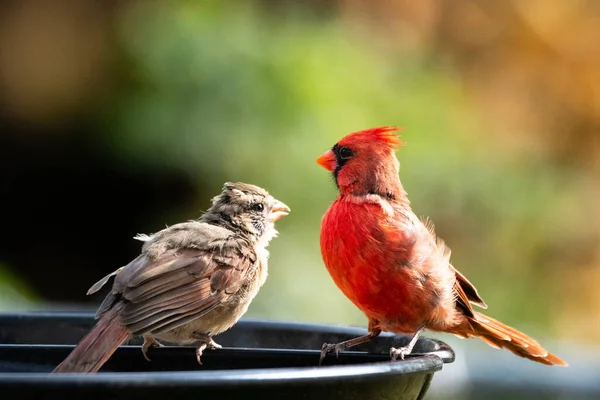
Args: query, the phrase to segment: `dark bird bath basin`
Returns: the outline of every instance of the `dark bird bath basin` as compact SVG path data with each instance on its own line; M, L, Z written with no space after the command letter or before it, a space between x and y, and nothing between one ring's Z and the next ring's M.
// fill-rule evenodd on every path
M411 355L405 361L390 362L388 353L390 346L399 347L409 342L407 336L386 334L370 343L340 354L339 358L329 354L322 366L318 366L321 345L325 342L333 343L364 334L364 329L339 326L275 322L259 320L242 320L231 330L214 338L224 349L204 351L202 367L196 363L194 347L173 347L153 348L148 351L151 363L143 358L137 339L119 348L98 374L47 374L63 359L95 323L91 314L34 313L0 315L0 392L3 398L65 398L69 395L87 399L195 399L217 398L224 399L378 399L423 399L435 372L454 360L452 348L440 341L424 338L418 341Z

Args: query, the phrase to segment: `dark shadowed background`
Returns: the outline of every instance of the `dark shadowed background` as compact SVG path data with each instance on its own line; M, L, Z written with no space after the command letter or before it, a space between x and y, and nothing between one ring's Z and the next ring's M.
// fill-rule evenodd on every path
M599 374L600 307L600 3L592 1L539 1L507 2L455 0L339 1L62 1L26 0L2 2L0 9L0 197L3 228L0 243L0 311L95 308L105 293L87 298L85 292L96 280L134 258L142 245L131 238L138 233L150 233L177 222L198 217L225 181L247 181L264 187L291 207L292 213L279 224L280 237L271 242L270 278L246 315L271 319L363 325L367 322L333 284L322 263L318 243L320 218L336 194L331 177L315 163L315 158L349 132L381 125L400 125L406 146L400 149L401 176L417 214L433 218L439 235L452 247L453 264L471 279L489 305L489 314L527 332L572 364L569 369L547 368L493 349L475 340L461 341L447 335L429 334L449 342L457 350L457 362L436 376L430 398L505 398L511 388L539 385L538 398L591 398Z

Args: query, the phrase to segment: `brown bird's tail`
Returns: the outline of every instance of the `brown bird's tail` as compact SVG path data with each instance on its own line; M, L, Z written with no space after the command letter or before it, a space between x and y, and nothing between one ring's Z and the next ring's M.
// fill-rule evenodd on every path
M538 342L526 335L492 318L475 311L473 317L467 316L468 326L462 324L451 332L463 338L474 337L480 338L494 348L503 348L508 350L516 355L530 360L548 365L552 365L567 366L567 363L543 348Z
M117 304L103 315L94 327L78 344L62 363L61 363L54 369L53 373L69 373L67 372L92 373L97 372L101 367L111 356L115 351L130 335L128 331L118 320L119 311L121 307Z

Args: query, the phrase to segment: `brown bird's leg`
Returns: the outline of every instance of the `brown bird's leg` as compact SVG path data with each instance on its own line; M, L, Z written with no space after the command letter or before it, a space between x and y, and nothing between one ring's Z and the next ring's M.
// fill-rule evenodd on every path
M147 361L151 361L147 354L148 349L151 347L163 347L163 345L155 339L153 337L144 335L143 338L144 338L144 342L141 349L144 357Z
M410 355L420 335L424 331L424 326L416 332L410 341L407 345L398 349L393 347L390 348L390 356L392 361L396 361L399 356L403 361L406 355Z
M324 358L329 352L334 351L337 358L340 351L344 351L350 348L370 341L380 335L382 331L378 328L372 328L370 322L369 327L369 333L365 335L335 344L324 343L322 347L319 363L320 366Z
M202 366L201 357L203 352L206 348L213 349L218 349L223 347L215 342L213 340L208 334L194 334L194 338L199 340L200 344L196 351L196 355L198 363Z

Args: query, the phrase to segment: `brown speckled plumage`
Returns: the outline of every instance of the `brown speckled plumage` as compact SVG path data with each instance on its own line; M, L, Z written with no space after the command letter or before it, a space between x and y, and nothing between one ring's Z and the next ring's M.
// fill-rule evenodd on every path
M97 292L112 276L116 276L111 290L97 311L98 324L53 372L96 372L125 339L133 335L141 335L145 338L144 357L148 346L159 344L156 339L178 344L199 343L198 359L205 347L220 347L211 339L233 326L245 312L267 277L268 243L277 233L273 223L289 212L289 208L269 195L264 189L244 183L226 183L221 194L214 198L211 208L198 220L176 224L152 235L139 235L135 238L145 242L140 255L128 264L105 277L89 289L88 294Z

